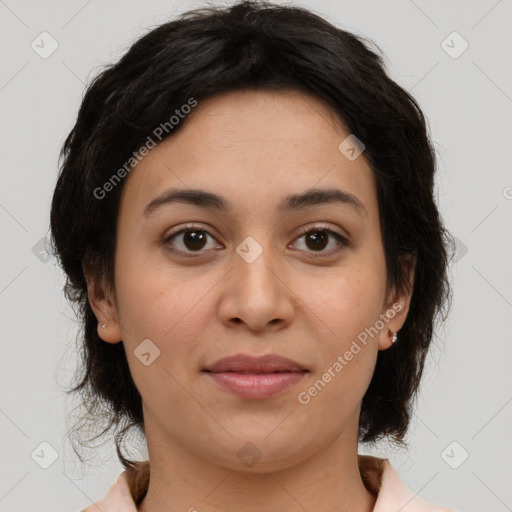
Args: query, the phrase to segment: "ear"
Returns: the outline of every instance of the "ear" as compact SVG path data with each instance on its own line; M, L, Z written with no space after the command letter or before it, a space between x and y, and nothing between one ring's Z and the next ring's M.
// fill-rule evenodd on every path
M399 332L406 320L410 305L414 284L414 280L416 260L415 256L408 255L400 258L401 265L407 278L407 284L405 289L397 289L394 287L390 291L381 312L381 317L385 325L379 334L378 350L386 350L393 344L390 336L389 329L398 334L398 341L400 337Z
M122 338L120 327L118 319L118 314L113 295L109 290L105 283L104 279L96 278L91 272L87 272L84 268L84 274L86 279L88 292L88 301L98 321L97 329L99 337L105 342L114 344L120 342Z

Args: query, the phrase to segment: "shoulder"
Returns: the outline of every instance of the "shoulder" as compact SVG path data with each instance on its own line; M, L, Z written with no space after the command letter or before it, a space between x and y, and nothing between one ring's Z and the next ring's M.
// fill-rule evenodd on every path
M126 478L126 474L124 471L110 488L106 496L101 500L80 511L81 512L98 512L99 509L103 512L137 512L136 506L131 496Z
M106 496L101 500L80 511L81 512L98 512L98 509L104 512L137 512L137 505L142 499L147 491L149 480L149 462L139 464L135 467L127 469L120 475L115 483L110 488Z
M360 464L361 472L364 480L364 475L363 471L372 478L374 488L378 488L377 498L373 512L388 512L392 511L409 512L455 512L454 510L438 505L430 503L422 499L405 484L391 464L388 459L380 459L375 457L365 456L360 456Z

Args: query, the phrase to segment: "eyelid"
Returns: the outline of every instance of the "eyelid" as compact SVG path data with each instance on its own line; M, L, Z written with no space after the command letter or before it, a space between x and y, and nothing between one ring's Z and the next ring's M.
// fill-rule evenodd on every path
M348 237L334 229L327 224L315 223L312 225L301 228L297 236L297 238L312 231L318 230L319 231L324 231L335 234L341 239L348 244Z
M171 238L186 231L193 231L193 230L205 232L206 233L213 238L215 237L208 231L211 229L209 226L205 227L198 224L189 223L167 234L165 234L163 239L164 243L168 242Z

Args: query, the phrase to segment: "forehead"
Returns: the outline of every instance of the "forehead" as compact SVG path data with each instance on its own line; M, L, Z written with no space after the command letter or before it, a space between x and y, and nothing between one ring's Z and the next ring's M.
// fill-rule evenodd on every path
M359 199L371 215L376 197L373 173L363 154L354 160L348 159L339 146L350 134L345 125L325 103L313 96L297 91L249 91L224 93L204 100L183 120L179 130L159 144L144 157L130 174L124 188L122 204L129 204L131 212L141 215L149 203L170 189L202 189L227 198L233 211L239 214L256 212L264 206L266 212L272 203L282 210L283 197L301 193L311 189L335 187Z

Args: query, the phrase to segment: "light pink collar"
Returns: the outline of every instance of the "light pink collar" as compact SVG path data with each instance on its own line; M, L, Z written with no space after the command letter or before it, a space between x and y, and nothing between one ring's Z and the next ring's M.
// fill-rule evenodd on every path
M368 488L378 490L377 499L373 512L453 512L453 510L428 503L408 488L391 465L388 459L383 459L359 454L358 458L363 480ZM115 484L111 486L105 498L81 511L82 512L137 512L136 504L130 490L129 481L135 482L133 470L127 470L121 474ZM140 467L147 470L149 462L144 462ZM133 472L129 476L129 471Z

